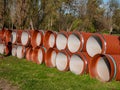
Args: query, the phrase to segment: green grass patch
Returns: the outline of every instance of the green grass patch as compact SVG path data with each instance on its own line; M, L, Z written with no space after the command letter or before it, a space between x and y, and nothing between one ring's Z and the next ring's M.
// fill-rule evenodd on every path
M0 59L0 79L4 79L9 81L13 83L12 84L17 86L20 87L21 90L115 90L120 89L120 83L118 81L114 81L106 83L103 83L95 79L90 78L90 76L88 75L81 75L83 76L76 75L70 72L71 71L65 72L61 72L59 71L55 68L49 68L44 65L46 64L38 65L37 64L30 62L26 61L26 59L19 59L15 57L11 56L10 56L2 59Z

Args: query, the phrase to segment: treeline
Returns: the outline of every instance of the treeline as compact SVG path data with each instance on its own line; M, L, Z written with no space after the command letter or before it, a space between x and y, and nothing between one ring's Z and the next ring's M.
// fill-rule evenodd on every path
M120 33L120 1L118 0L109 0L108 2L104 2L101 0L0 0L0 28L7 27L5 28L14 29L34 29L34 30L38 29L49 30L53 30L57 31L62 30L70 31L75 30L80 30L92 32L101 32L116 33Z

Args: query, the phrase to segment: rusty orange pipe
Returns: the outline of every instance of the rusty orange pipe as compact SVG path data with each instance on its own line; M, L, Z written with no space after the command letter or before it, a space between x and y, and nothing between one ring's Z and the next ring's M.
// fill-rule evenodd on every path
M37 63L38 64L42 64L44 62L44 58L45 52L43 48L41 47L38 47L34 48L34 49L32 53L32 58L33 62Z
M17 45L21 45L21 37L23 30L17 30Z
M80 52L81 51L86 52L86 42L89 37L91 34L91 33L82 32L76 31L74 31L69 35L68 40L68 45L67 43L68 47L68 50L72 53Z
M26 50L26 47L24 46L17 46L17 56L19 59L24 58Z
M4 43L3 39L5 31L3 28L1 31L0 29L0 37L1 43Z
M96 33L92 35L91 35L87 41L86 47L88 54L92 57L97 54L107 54L105 53L110 54L120 54L120 37L118 36L103 34L104 35Z
M65 50L61 50L63 51L59 51L57 54L56 59L56 66L59 71L68 71L69 70L69 66L70 56Z
M52 31L49 30L45 32L43 42L44 47L47 49L56 47L56 42L55 44L56 38L56 33Z
M31 37L31 44L33 48L38 47L36 46L41 46L43 42L43 32L39 30L40 31L37 30L36 29Z
M17 30L13 30L11 34L11 40L12 44L17 44Z
M69 68L70 66L70 71L75 74L77 75L81 75L84 74L89 73L88 69L89 71L88 66L89 68L89 62L90 62L92 58L88 56L86 52L77 52L73 54L70 59L70 64Z
M22 33L21 38L21 44L24 46L28 46L30 43L31 36L29 31L28 30L24 30Z
M59 50L63 50L67 49L67 46L68 34L69 36L68 32L64 31L60 31L57 35L56 40L56 48Z
M1 44L0 45L0 54L9 55L11 54L12 46L11 45Z
M31 61L32 59L32 55L33 49L30 47L29 46L26 50L26 56L25 56L28 61Z
M13 45L12 47L12 51L11 52L12 56L17 56L17 45Z
M49 48L45 54L45 63L47 67L55 67L56 66L55 61L56 63L56 57L58 50L54 48Z
M89 69L90 73L90 76L99 80L103 82L107 82L113 80L114 79L120 81L120 55L116 55L102 54L98 54L94 56L92 62L91 60Z
M7 42L11 42L11 35L12 31L10 30L5 30L3 37L3 41L4 40L7 45L9 43Z

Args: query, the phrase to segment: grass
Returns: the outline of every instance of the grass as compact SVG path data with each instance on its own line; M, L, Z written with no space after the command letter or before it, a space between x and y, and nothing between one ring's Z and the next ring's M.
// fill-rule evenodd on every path
M120 88L120 82L118 81L114 81L106 83L101 82L95 79L90 78L89 75L85 75L79 76L72 73L70 71L66 72L61 72L59 71L55 68L49 68L44 65L46 64L38 65L34 63L30 62L29 62L24 59L19 59L15 57L11 56L10 56L2 59L0 59L0 79L4 79L9 81L14 85L18 86L21 90L119 90Z

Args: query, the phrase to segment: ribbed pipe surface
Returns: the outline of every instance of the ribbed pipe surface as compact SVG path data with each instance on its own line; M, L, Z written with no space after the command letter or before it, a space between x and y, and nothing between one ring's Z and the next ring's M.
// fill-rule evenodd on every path
M43 48L41 47L37 47L33 50L32 55L32 61L38 64L42 64L44 62L44 58L45 52Z
M110 54L120 54L120 43L119 36L108 35L104 34L105 35L99 34L95 34L91 35L87 41L86 47L87 51L88 54L92 57L97 54L107 54L105 53Z
M32 61L32 55L33 49L30 47L29 46L26 50L26 56L25 56L28 61Z
M64 51L60 51L57 53L56 60L56 66L59 71L68 71L69 70L69 66L70 56L69 55L66 51L62 50Z
M20 59L25 57L26 48L23 46L17 46L17 57Z
M90 69L89 67L90 75L90 76L99 80L103 82L107 82L113 80L113 79L118 80L120 81L120 55L116 55L102 54L97 54L99 55L95 55L93 58L92 62L90 64Z
M31 44L33 48L38 47L36 46L41 46L43 43L43 32L41 31L35 30L32 36L31 37Z
M12 51L11 52L12 56L17 56L17 46L15 45L12 46Z
M78 52L76 53L75 53L71 56L70 61L70 66L69 64L70 70L71 72L77 75L81 75L84 74L89 73L88 69L89 65L89 61L90 62L92 58L89 57L86 52Z
M56 33L52 31L46 31L44 37L44 39L43 44L46 49L52 48L56 47L56 41L55 43L56 39Z
M56 56L58 51L57 50L53 48L49 48L45 54L45 63L47 67L55 67L56 65Z
M68 32L62 31L58 33L56 39L56 48L59 50L63 50L67 49L68 36L69 35Z

